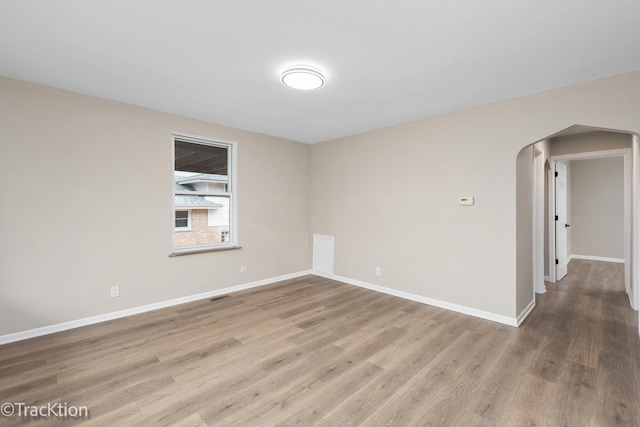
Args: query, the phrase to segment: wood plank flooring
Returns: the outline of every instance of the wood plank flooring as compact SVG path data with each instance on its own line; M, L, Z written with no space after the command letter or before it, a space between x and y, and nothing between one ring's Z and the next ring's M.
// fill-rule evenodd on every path
M622 264L573 260L567 278L556 284L547 284L548 293L538 297L536 309L519 329L350 286L312 275L214 299L200 301L21 342L0 346L0 403L23 403L36 406L52 403L88 407L90 418L0 416L0 425L185 426L329 426L352 425L381 426L640 426L640 340L637 333L637 313L631 309L624 289Z

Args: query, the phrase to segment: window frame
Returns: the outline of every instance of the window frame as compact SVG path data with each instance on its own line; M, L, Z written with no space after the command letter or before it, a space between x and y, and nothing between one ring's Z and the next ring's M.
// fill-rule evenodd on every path
M174 230L177 232L186 231L190 231L191 229L191 210L189 209L175 209L174 211ZM179 227L175 226L175 220L178 218L175 218L175 213L177 213L178 212L187 212L187 226L183 227Z
M173 131L171 141L171 159L172 163L171 170L171 182L172 216L173 219L171 223L172 249L170 256L175 256L192 254L197 253L221 251L241 248L238 244L237 209L237 142L192 135ZM187 229L175 227L175 214L176 210L175 201L174 181L175 177L175 146L176 142L196 144L223 148L227 148L227 192L223 194L229 198L229 241L212 244L184 247L176 247L176 233L182 231L187 231ZM189 224L191 227L191 213L189 209Z

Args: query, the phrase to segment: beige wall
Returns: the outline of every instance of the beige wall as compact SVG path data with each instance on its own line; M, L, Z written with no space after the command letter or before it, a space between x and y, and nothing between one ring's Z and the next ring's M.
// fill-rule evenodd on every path
M522 148L575 124L640 133L640 71L315 145L307 145L1 78L0 87L0 335L142 305L300 271L310 268L310 233L335 235L335 274L511 318L518 316L526 291L518 285L517 271L527 271L532 260L517 251L517 237L528 224L516 224L516 157ZM171 131L238 141L239 233L242 250L169 258L173 218L172 201ZM473 207L459 207L457 198L468 195L477 198ZM109 299L109 286L121 285L121 298ZM121 242L134 233L138 237L125 246ZM383 276L374 276L376 266L382 267ZM247 273L239 274L242 265L250 267Z
M627 133L623 133L598 131L588 133L568 136L551 138L550 147L550 155L552 156L573 154L590 152L626 148L631 148L631 136Z
M533 218L533 199L534 195L533 166L533 146L529 145L520 151L516 159L516 220L517 244L516 249L518 259L533 259L533 234L532 230ZM517 313L522 312L531 302L533 298L533 263L518 263L516 271L516 307Z
M516 193L516 158L522 147L546 138L575 124L636 132L640 130L640 72L622 75L372 132L312 146L312 193L311 232L335 236L335 273L342 276L514 318L522 305L517 285L517 270L527 270L532 260L526 256L517 257ZM459 207L458 196L475 195L476 205L472 207ZM376 266L381 266L383 274L380 278L374 274Z
M577 255L624 259L624 172L623 157L606 158L577 160L571 160L571 194L572 208L570 220L571 230L572 254Z
M309 205L309 146L302 144L7 79L0 80L0 335L111 312L306 270L310 268ZM172 131L234 141L238 143L238 170L239 250L175 257L168 256L172 249L173 198ZM109 287L119 284L121 297L109 298ZM239 273L240 266L249 266L246 273Z

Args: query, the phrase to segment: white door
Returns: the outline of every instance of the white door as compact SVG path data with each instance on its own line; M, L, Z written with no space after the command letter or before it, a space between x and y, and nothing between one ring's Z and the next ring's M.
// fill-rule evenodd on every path
M567 265L569 260L568 247L568 230L569 224L567 224L567 169L565 164L561 162L555 162L555 177L556 215L555 219L556 245L556 281L560 281L567 273Z

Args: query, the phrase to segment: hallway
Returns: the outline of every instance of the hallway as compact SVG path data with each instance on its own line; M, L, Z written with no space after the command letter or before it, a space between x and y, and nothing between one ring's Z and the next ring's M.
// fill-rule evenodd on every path
M637 330L637 313L630 308L629 300L624 288L624 264L574 259L569 263L569 273L562 281L555 283L546 283L547 294L537 296L537 306L522 328L523 332L530 331L540 338L529 373L560 389L548 408L550 419L573 425L637 425L640 421L640 403L637 396L640 385L640 341Z

